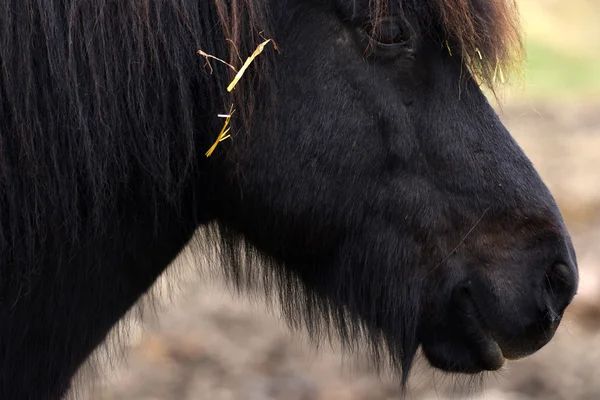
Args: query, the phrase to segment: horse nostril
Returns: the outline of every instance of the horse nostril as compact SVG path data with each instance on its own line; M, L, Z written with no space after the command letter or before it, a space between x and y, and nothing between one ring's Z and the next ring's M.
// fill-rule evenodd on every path
M548 306L546 310L545 319L549 322L550 326L557 326L560 322L562 318L560 314L552 307Z
M550 269L545 276L545 290L547 298L548 313L547 317L551 322L555 323L560 321L561 315L564 310L570 302L574 295L576 279L574 271L567 265L563 263L555 263Z

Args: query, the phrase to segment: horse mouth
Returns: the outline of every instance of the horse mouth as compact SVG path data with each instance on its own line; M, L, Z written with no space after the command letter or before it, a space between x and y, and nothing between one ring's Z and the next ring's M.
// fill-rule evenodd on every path
M471 349L478 359L482 370L493 371L499 370L504 364L506 360L515 361L523 358L535 353L548 343L552 337L557 327L556 325L550 327L541 335L539 331L534 335L534 339L526 337L516 337L511 340L507 340L495 334L493 330L486 321L486 316L469 292L459 294L458 305L464 318L462 323L466 338L470 339L471 343Z
M463 326L465 327L465 336L471 340L471 348L479 362L482 370L493 371L499 370L505 363L506 359L512 359L507 356L489 328L482 313L471 295L465 292L459 301L464 318Z
M433 323L425 322L420 331L420 340L424 354L432 366L445 372L474 374L486 371L497 371L505 364L506 358L498 341L496 340L469 293L461 290L460 293L456 293L443 320Z
M499 317L493 311L483 309L469 291L462 288L455 292L444 320L430 325L426 325L421 329L420 338L425 355L432 366L447 372L452 372L472 374L488 371L496 371L502 368L507 360L517 360L530 355L542 348L553 337L554 327L541 331L516 330L514 336L509 337L505 334L500 334L488 320Z

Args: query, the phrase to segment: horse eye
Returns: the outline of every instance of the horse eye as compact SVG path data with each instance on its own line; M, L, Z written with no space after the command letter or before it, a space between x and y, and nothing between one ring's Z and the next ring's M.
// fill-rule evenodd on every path
M365 27L365 32L370 38L373 41L378 45L386 47L406 44L409 39L408 30L403 22L397 19L387 19L380 21L377 25L369 24Z

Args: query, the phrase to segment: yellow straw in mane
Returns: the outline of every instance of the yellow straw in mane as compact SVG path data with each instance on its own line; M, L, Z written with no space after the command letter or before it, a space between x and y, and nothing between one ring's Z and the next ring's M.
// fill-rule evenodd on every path
M247 69L257 56L261 54L268 43L272 41L271 39L268 39L258 45L254 52L249 56L234 78L226 90L230 93L235 87Z
M225 122L216 140L209 150L205 153L206 157L210 157L216 148L219 143L231 137L229 134L228 134L231 128L229 126L231 118L234 112L233 105L232 103L229 113L222 116L225 117Z
M227 88L227 91L230 92L234 89L252 62L263 52L267 44L272 43L275 49L277 50L277 46L272 39L266 39L264 42L260 43L251 55L247 59L239 70L239 71L232 65L217 57L209 54L199 49L197 53L206 58L206 62L212 73L213 69L208 59L214 59L230 67L236 74L235 76ZM226 118L223 127L218 135L216 140L207 152L205 153L206 157L210 157L220 142L232 137L228 134L231 128L230 126L231 117L234 112L234 106L232 103L228 114L218 116Z

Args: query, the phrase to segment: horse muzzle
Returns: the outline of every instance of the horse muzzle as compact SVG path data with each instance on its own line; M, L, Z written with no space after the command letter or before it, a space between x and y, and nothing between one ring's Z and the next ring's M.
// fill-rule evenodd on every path
M561 262L552 264L536 282L524 280L518 283L503 282L502 288L476 276L464 280L454 287L442 317L422 322L419 334L423 350L432 366L448 372L473 373L498 370L504 365L506 360L516 360L533 354L546 345L553 337L561 321L564 311L573 298L577 285L577 276L576 267Z

